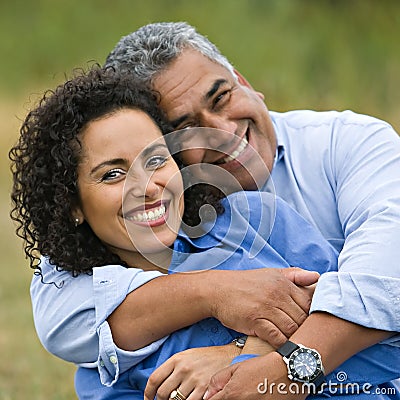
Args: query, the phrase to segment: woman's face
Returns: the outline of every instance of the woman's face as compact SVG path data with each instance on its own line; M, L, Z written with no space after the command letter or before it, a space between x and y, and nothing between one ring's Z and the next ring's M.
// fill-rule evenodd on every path
M80 207L75 214L87 222L102 242L129 264L133 264L150 253L170 252L169 248L176 239L176 233L180 227L183 210L183 186L180 171L171 157L160 130L147 114L139 110L124 109L91 122L81 134L82 153L78 171L78 185L80 197Z

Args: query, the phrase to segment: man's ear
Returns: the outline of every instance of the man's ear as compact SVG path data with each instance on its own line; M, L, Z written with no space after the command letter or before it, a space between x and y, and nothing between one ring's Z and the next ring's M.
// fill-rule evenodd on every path
M235 69L234 68L234 72L237 78L239 83L244 86L254 91L257 95L259 97L263 100L265 99L265 96L263 94L263 93L256 91L254 89L244 76L238 71Z

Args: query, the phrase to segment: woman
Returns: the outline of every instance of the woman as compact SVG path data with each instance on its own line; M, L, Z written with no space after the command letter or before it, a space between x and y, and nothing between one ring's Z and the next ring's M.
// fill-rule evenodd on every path
M160 130L166 133L169 129L158 109L154 97L126 75L95 68L87 74L80 75L46 95L38 107L29 114L21 130L20 142L9 152L14 163L13 217L20 225L17 232L26 242L25 251L45 283L50 283L38 262L40 253L70 276L93 272L93 279L101 286L106 286L104 304L116 296L106 273L119 274L125 278L131 273L142 276L128 291L135 289L153 279L163 279L162 272L193 270L204 268L233 269L251 269L266 265L277 268L297 265L324 272L337 268L337 254L312 227L282 202L265 193L242 193L230 196L221 202L225 210L209 227L205 224L206 234L192 239L179 230L182 216L189 222L196 219L192 214L204 203L216 204L215 197L191 190L190 201L184 212L182 179L177 166L171 157ZM204 347L184 353L193 362L195 374L179 367L174 361L167 362L158 371L146 393L152 397L158 388L157 397L162 400L174 392L174 398L200 399L204 394L209 378L239 355L240 348L230 343L240 335L214 320L188 316L185 327L166 337L172 331L170 321L150 321L155 310L146 308L149 299L138 299L138 308L143 309L149 321L131 334L136 352L125 351L114 346L108 322L112 310L104 313L97 325L100 341L110 340L108 349L112 354L108 358L100 351L98 370L81 368L77 373L76 386L80 398L142 398L149 376L173 354L189 348ZM254 339L249 339L244 348L245 353L256 353ZM83 352L81 364L94 361ZM158 333L165 333L154 338L154 324L160 325ZM111 387L103 387L100 381L117 382ZM66 286L73 286L73 280L65 277ZM84 294L89 298L96 295L96 290ZM65 330L63 341L71 340ZM73 326L76 332L81 326Z

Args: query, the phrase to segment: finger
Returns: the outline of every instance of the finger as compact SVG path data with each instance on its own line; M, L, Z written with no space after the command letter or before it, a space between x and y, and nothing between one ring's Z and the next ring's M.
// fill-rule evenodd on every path
M183 389L181 389L181 379L176 378L172 374L166 381L161 384L156 393L156 396L157 400L166 400L170 399L170 395L174 390L178 389L180 390L182 394L186 396L186 393L190 393L191 389L187 392Z
M291 314L299 325L304 321L304 316L307 318L311 304L314 291L311 289L306 291L304 287L296 286L291 287L291 298L297 307L294 307L294 309L292 304L287 305L296 313ZM313 286L310 287L313 288Z
M175 389L175 391L176 389L181 396L179 397L182 398L182 397L187 400L192 400L191 393L192 395L192 389L188 390L183 387L182 385ZM168 398L170 399L173 397L171 396ZM158 400L158 398L156 399Z
M252 335L255 335L275 346L280 345L297 330L300 325L304 322L308 315L291 297L285 297L276 302L279 306L273 307L270 306L263 309L262 313L252 325L253 331ZM300 287L295 289L297 289L301 291Z
M207 385L203 385L199 386L196 386L196 387L190 394L187 398L187 400L202 400L205 393L207 389Z
M204 400L208 400L214 396L216 400L218 397L218 392L220 392L230 380L232 376L237 369L240 363L228 367L223 369L214 375L211 379L208 387L206 392L203 397Z
M254 326L254 335L267 342L275 348L277 348L286 342L291 335L287 335L276 325L270 321L265 319L258 319ZM290 329L294 331L297 329Z
M194 399L197 400L202 398L200 397L197 398L192 396L195 390L196 392L196 384L192 383L190 379L187 379L183 380L179 387L179 391L185 396L187 400L192 400ZM206 389L206 385L203 385L203 395Z
M301 287L298 288L301 290L302 290L302 292L306 294L312 299L312 297L314 293L317 286L316 284L312 284L312 285Z
M287 268L281 269L281 271L284 275L286 277L290 280L297 285L302 286L308 286L313 284L317 282L320 276L319 272L314 271L310 271L295 267Z
M171 381L170 377L174 370L174 364L167 362L163 364L152 373L149 378L146 385L144 393L144 400L153 400L161 385L165 382L169 382ZM174 385L174 381L169 384ZM177 384L181 383L178 380ZM176 385L172 390L177 387Z

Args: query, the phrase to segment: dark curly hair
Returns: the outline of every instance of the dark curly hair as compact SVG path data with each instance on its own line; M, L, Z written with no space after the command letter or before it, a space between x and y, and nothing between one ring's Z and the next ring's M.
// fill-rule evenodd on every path
M103 244L86 222L76 227L72 215L72 211L78 203L77 174L80 144L78 137L88 123L124 108L140 109L147 113L156 123L164 134L172 131L159 107L157 95L135 80L127 73L95 65L87 71L76 70L72 78L52 91L47 91L36 108L29 112L20 130L19 140L9 153L13 178L11 218L18 223L16 234L24 240L24 250L32 268L40 271L40 255L48 257L49 261L60 269L70 271L75 275L84 272L91 272L93 267L110 264L126 264ZM200 206L205 203L215 205L218 213L223 212L218 202L222 195L207 194L207 187L202 187L202 195L198 195L199 188L194 188L185 203L185 222L190 225L196 224L198 220L197 213Z

